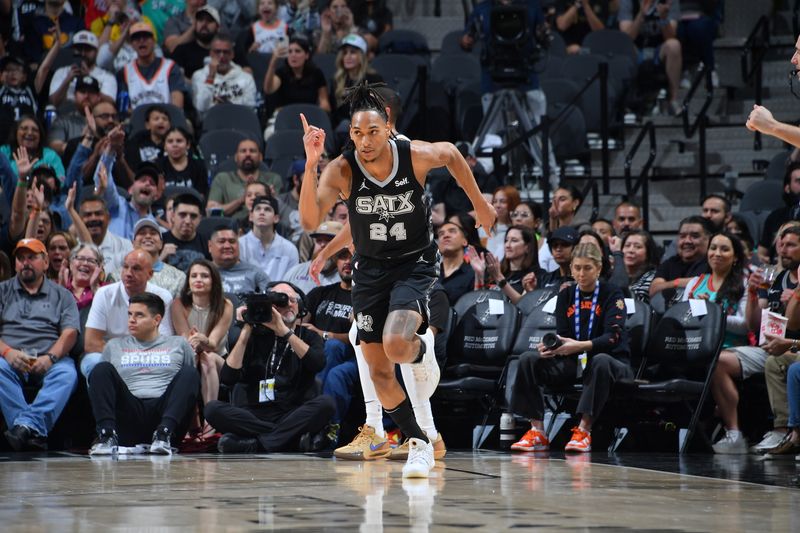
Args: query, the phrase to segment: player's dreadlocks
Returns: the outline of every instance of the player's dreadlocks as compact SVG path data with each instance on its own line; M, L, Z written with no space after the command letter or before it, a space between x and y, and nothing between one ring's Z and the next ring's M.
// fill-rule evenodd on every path
M349 104L351 118L356 112L363 111L377 111L383 119L388 120L386 109L386 102L381 93L376 89L381 89L387 85L382 83L370 84L365 80L348 89L345 94L344 102Z

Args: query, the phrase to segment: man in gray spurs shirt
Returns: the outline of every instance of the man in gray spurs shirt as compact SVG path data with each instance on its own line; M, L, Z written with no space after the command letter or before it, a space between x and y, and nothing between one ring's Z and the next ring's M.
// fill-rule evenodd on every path
M89 452L90 456L115 454L119 445L131 446L151 439L150 453L172 455L172 447L180 442L187 429L199 390L199 376L195 366L195 354L188 342L181 336L164 336L159 333L159 325L165 313L164 301L155 294L146 292L130 297L128 311L129 335L112 339L105 345L101 362L97 364L90 376L89 396L97 425L97 437Z

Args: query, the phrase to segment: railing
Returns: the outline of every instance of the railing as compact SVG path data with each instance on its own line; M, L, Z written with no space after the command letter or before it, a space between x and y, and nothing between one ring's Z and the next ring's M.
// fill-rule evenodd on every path
M656 131L652 121L648 121L642 128L639 133L629 151L626 155L624 167L625 177L626 199L631 199L641 187L642 193L642 198L641 205L644 219L645 229L649 230L649 174L657 154L656 137ZM646 135L648 136L649 144L649 155L634 184L632 181L632 166L633 160Z
M598 71L589 78L574 97L560 111L555 118L550 119L545 112L540 123L528 131L524 132L518 137L501 148L495 148L490 152L482 151L481 146L483 139L479 138L475 150L477 156L492 156L496 169L503 155L527 142L529 138L537 134L541 134L542 158L542 182L543 202L546 206L550 200L550 168L549 149L551 129L551 124L557 124L564 115L574 107L582 96L597 79L600 84L601 131L602 143L603 173L603 190L605 195L610 191L609 174L610 159L608 143L608 87L608 62L601 62L598 67ZM594 212L599 208L599 200L597 196L597 185L592 186ZM591 178L589 182L595 182Z
M755 104L762 105L763 83L763 62L770 46L769 29L769 18L764 14L757 22L744 44L741 56L741 72L744 83L754 82L754 96ZM756 132L754 138L754 150L760 151L762 147L762 137L760 132ZM797 14L798 2L795 2L795 17Z
M418 104L417 111L422 113L423 119L423 130L421 138L428 139L429 128L428 125L428 114L424 112L427 108L427 90L428 70L426 65L419 65L417 69L417 75L405 95L400 95L402 102L402 108L405 110L410 110L415 91L418 97ZM413 117L414 113L402 113L400 122L397 126L398 131L406 131Z
M711 76L711 70L705 64L702 69L695 75L691 87L684 100L682 113L684 133L687 139L692 138L697 131L699 143L699 169L698 173L700 178L700 199L705 198L707 194L707 179L708 175L707 160L706 130L708 126L708 119L707 112L713 100L713 88ZM704 102L693 123L690 123L690 104L702 81L705 81L706 97Z

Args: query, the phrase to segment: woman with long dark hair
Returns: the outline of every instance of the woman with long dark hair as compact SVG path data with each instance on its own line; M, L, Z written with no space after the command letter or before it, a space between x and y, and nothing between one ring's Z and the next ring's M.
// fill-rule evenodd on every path
M224 362L223 356L228 353L228 334L233 314L233 304L224 296L221 278L215 265L206 259L196 259L189 267L185 283L178 298L174 299L171 308L171 318L176 334L184 336L195 350L201 374L201 391L204 403L217 399L219 394L219 372ZM212 429L206 426L202 434L207 435Z
M471 264L476 274L476 288L480 288L485 279L496 286L514 303L520 300L524 293L535 289L537 285L537 280L543 273L538 264L538 247L535 235L529 228L522 226L512 226L506 231L505 254L502 260L498 260L492 253L478 254L472 259Z
M641 230L633 230L624 235L621 246L623 257L623 266L628 277L628 288L634 299L647 303L650 299L649 293L650 285L655 276L656 269L659 263L660 255L658 248L652 236L648 232Z
M69 260L70 252L77 244L76 240L68 231L56 231L51 233L44 242L48 253L48 262L47 277L52 280L57 280L63 264Z
M748 330L745 318L747 300L745 292L745 269L747 260L740 240L728 232L714 234L710 241L707 254L707 259L711 273L690 278L684 291L682 300L703 299L720 304L727 317L726 321L727 325L722 348L748 345Z
M193 149L192 135L182 127L175 126L169 129L164 138L164 155L159 158L156 163L163 173L166 186L188 187L194 189L206 198L208 194L209 185L207 169L202 159L197 157Z
M300 37L292 37L286 47L279 47L272 55L263 83L263 90L276 110L287 105L298 103L316 104L326 112L331 112L331 107L326 80L323 73L311 60L311 46L308 40ZM285 59L284 64L279 63L281 59Z
M15 174L17 173L16 161L12 157L19 147L27 148L27 154L31 161L37 160L32 167L45 166L50 166L54 171L59 182L63 184L66 173L61 159L56 152L45 145L44 130L40 122L34 116L23 115L16 123L8 139L8 143L0 147L0 152L7 157Z

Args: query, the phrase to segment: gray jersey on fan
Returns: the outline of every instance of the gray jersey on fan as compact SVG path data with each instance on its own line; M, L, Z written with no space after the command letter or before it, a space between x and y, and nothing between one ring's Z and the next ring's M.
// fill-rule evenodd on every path
M142 342L129 335L112 339L105 345L101 360L111 362L131 393L140 399L161 397L176 374L185 366L195 367L195 354L188 342L182 336L159 336L154 341Z

